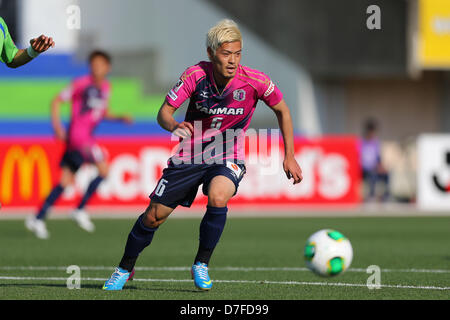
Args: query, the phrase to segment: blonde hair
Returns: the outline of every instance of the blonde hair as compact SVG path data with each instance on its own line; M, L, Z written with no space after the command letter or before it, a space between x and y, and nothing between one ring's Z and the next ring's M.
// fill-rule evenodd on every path
M208 31L207 36L206 43L206 47L211 49L214 55L216 51L223 43L239 41L241 42L241 46L243 45L242 36L238 26L233 20L228 19L224 19L220 21L213 27Z

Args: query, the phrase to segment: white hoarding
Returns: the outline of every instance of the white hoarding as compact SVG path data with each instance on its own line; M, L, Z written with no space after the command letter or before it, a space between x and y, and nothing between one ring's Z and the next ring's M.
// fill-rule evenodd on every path
M450 134L426 134L420 136L418 140L418 190L418 205L421 209L430 210L450 210Z

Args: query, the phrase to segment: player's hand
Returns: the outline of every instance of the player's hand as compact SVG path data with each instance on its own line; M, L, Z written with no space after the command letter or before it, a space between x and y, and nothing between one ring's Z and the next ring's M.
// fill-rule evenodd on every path
M123 115L125 116L122 116L121 120L125 123L131 125L129 124L133 124L134 121L132 117L128 115Z
M283 168L285 172L288 179L289 179L293 178L294 180L293 185L300 183L303 180L302 171L294 156L288 156L290 157L286 157L283 163Z
M55 45L55 43L51 37L48 37L44 35L42 35L37 38L34 38L30 40L30 44L34 51L41 53L46 51L51 47L53 48Z
M193 125L191 123L183 121L175 126L175 129L171 132L175 135L182 138L186 138L192 136L192 135L194 131Z

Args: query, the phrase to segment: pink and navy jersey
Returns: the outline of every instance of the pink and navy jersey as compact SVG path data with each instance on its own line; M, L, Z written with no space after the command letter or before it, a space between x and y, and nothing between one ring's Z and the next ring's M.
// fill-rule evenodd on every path
M95 143L93 132L96 127L106 114L110 93L110 83L106 80L102 83L101 87L97 87L92 76L88 75L76 79L65 89L60 93L59 97L64 101L71 101L71 118L68 132L67 145L68 149L84 150L92 147Z
M245 66L239 65L235 76L222 91L217 88L213 75L213 67L211 62L203 61L189 68L181 75L179 80L166 96L167 103L176 108L180 107L186 99L190 98L185 121L192 123L196 129L200 124L202 134L196 134L196 130L191 141L192 149L191 153L180 147L176 155L177 158L190 163L199 163L198 159L202 159L201 163L205 163L205 159L237 160L243 163L244 157L243 142L246 130L249 126L258 100L262 100L270 107L274 106L280 102L283 97L280 91L267 75L257 70L251 69ZM219 130L221 134L222 148L217 148L216 138ZM239 133L235 136L231 135L234 131Z

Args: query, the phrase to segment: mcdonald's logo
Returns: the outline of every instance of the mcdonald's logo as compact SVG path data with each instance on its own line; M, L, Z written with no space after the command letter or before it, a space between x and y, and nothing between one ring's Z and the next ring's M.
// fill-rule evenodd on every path
M33 193L33 179L35 170L37 170L37 175L39 183L39 196L43 198L48 195L51 189L51 173L48 158L42 147L38 145L32 145L26 152L22 146L17 145L13 145L7 151L3 160L3 165L1 173L0 186L0 197L3 204L8 204L13 200L14 170L17 166L19 193L20 197L24 200L30 200Z

